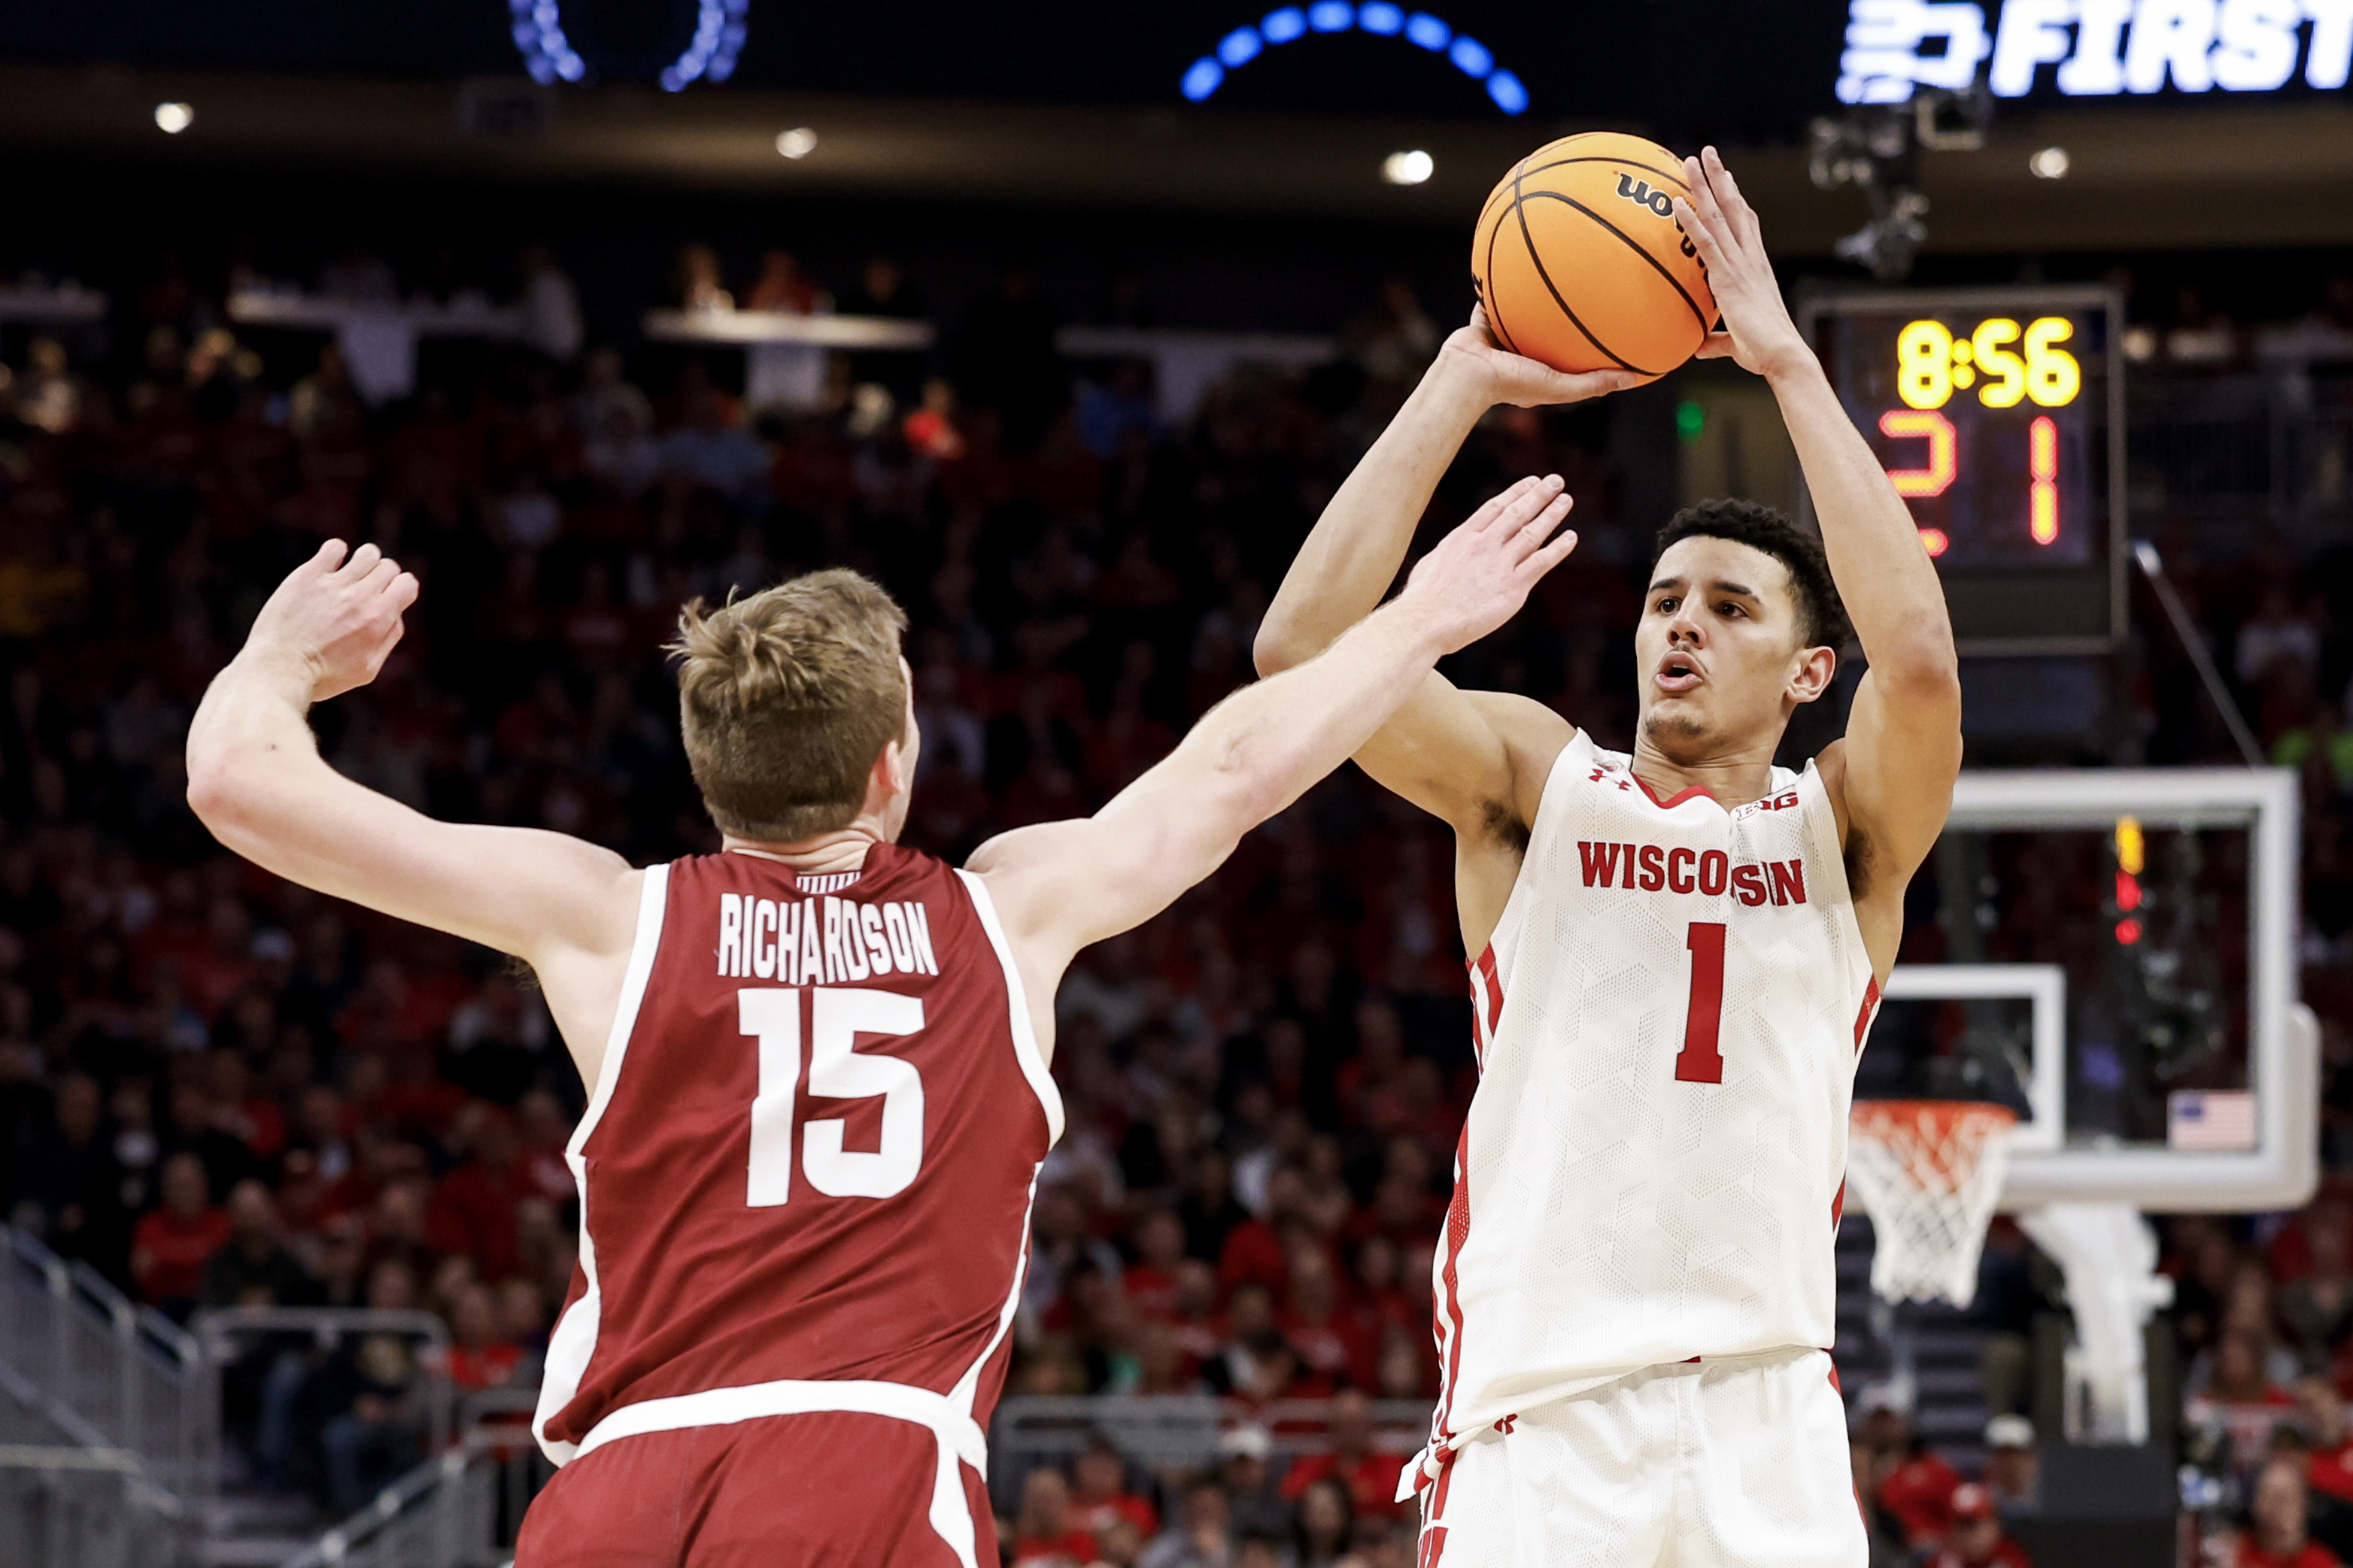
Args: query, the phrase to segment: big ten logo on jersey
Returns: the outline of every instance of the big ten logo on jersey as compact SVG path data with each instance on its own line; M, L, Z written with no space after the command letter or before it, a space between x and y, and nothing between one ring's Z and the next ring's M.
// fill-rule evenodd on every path
M940 973L931 938L927 910L921 901L866 903L833 897L775 900L724 892L720 897L716 972L722 977L772 979L785 984L841 984L897 973L935 975Z
M1744 906L1805 904L1808 900L1803 859L1732 862L1726 851L1648 844L1584 841L1577 841L1584 886L1716 898L1729 890Z

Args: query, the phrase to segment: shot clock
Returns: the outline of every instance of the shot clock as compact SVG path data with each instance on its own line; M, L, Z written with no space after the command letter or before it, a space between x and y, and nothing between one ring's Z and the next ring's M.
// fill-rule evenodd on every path
M1924 545L1943 574L1957 635L1976 652L2090 650L2108 644L2122 628L2121 363L2116 343L2116 301L2105 289L2059 287L1842 294L1810 300L1804 323L1845 406L1911 510Z

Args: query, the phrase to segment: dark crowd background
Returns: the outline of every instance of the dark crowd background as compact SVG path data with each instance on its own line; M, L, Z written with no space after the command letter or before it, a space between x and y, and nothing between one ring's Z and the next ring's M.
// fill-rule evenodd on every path
M414 395L371 406L320 338L232 330L222 301L160 253L98 333L0 335L0 1213L174 1316L236 1303L422 1305L448 1317L460 1387L528 1386L574 1264L574 1191L560 1155L583 1093L530 980L493 954L305 892L227 856L185 810L182 747L190 710L272 585L325 536L374 540L421 576L424 594L382 679L313 715L324 754L345 773L436 816L583 834L643 863L717 847L684 768L662 644L681 605L841 563L872 574L906 605L924 747L908 840L955 859L994 832L1097 806L1243 681L1265 602L1309 524L1434 351L1443 331L1402 283L1365 300L1333 362L1300 374L1239 370L1180 426L1155 418L1149 365L1058 357L1053 308L1018 274L948 321L937 353L838 361L823 413L747 416L733 363L672 348L584 343L552 260L526 265L554 325L538 348L429 350ZM1444 830L1344 768L1155 922L1083 954L1057 999L1069 1131L1044 1173L1013 1394L1213 1392L1252 1412L1279 1398L1338 1394L1334 1457L1270 1474L1262 1430L1239 1424L1218 1470L1144 1498L1114 1450L1030 1476L1007 1538L1018 1562L1403 1563L1412 1550L1361 1399L1432 1394L1427 1278L1473 1068ZM2353 1482L2340 1391L2353 1390L2348 1179L2302 1214L2166 1226L2191 1415L2226 1432L2258 1515L2306 1510L2342 1543ZM2353 873L2344 833L2353 758L2342 697L2353 670L2353 555L2264 540L2226 555L2169 536L2169 562L2270 753L2306 778L2306 990L2327 1025L2329 1164L2353 1171ZM1491 416L1440 489L1433 527L1528 471L1566 475L1584 542L1513 626L1457 660L1460 679L1536 694L1614 746L1631 740L1631 632L1654 515L1634 515L1607 406ZM231 1402L257 1476L350 1507L417 1454L414 1358L378 1348L280 1368ZM1858 1407L1857 1465L1889 1560L1975 1562L1992 1501L1909 1437L1899 1411ZM2178 647L2150 635L2126 696L2138 755L2158 764L2230 758ZM921 290L887 259L823 282L776 255L734 281L745 305L923 317ZM2247 352L2193 300L2150 338L2185 376ZM361 298L431 288L356 251L331 265L320 289ZM2353 342L2353 289L2336 288L2291 328ZM715 257L687 253L679 303L725 288ZM2018 1495L2018 1441L2002 1441L1984 1485Z

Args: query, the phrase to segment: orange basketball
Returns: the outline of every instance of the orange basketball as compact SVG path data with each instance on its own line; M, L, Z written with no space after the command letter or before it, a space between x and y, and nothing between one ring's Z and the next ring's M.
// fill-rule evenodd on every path
M1491 329L1503 346L1567 372L1630 369L1654 378L1692 357L1718 316L1701 260L1672 216L1670 201L1689 195L1682 161L1650 140L1615 132L1588 132L1555 141L1521 160L1492 192L1476 226L1472 267Z

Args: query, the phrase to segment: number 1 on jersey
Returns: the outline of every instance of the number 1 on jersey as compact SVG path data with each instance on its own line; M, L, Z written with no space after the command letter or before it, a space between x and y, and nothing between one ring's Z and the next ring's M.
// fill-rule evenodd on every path
M1674 1078L1680 1081L1715 1084L1723 1082L1723 1060L1719 1048L1726 927L1721 922L1692 922L1687 932L1687 947L1693 958L1684 1042L1676 1058Z

